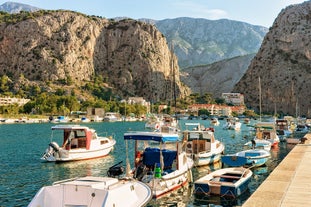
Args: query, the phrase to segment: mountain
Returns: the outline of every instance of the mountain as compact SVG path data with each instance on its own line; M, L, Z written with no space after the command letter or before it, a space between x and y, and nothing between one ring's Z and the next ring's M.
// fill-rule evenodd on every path
M181 81L191 88L193 93L198 93L202 95L207 93L212 94L214 98L220 98L223 93L227 93L232 91L235 85L245 73L249 65L255 54L251 54L249 55L241 56L228 59L217 62L207 65L191 67L184 69L181 73Z
M178 58L178 62L181 69L194 66L203 65L234 57L257 53L264 37L268 31L266 27L252 25L247 23L225 19L217 20L198 19L194 18L183 17L181 18L160 20L154 22L155 26L162 32L167 39L174 47L174 51Z
M0 5L0 11L3 11L11 14L14 13L19 13L21 11L25 11L32 12L40 10L40 8L35 7L25 4L18 3L14 2L5 2L4 4Z
M12 46L13 52L3 55L1 65L11 72L12 67L18 68L12 73L18 76L24 72L28 73L24 76L31 81L39 80L44 81L50 80L55 81L64 79L68 76L79 83L83 79L91 81L91 74L101 74L109 81L109 86L121 94L140 95L156 101L165 98L169 87L164 83L157 85L159 75L148 75L149 72L134 72L150 78L142 80L142 77L136 76L137 81L130 75L131 81L136 83L128 91L124 90L122 85L129 80L121 75L133 72L123 71L124 66L135 67L133 63L128 56L127 52L139 49L125 41L123 46L109 46L117 43L110 44L105 36L99 35L104 41L99 44L93 40L98 34L87 34L80 36L81 28L74 28L69 20L60 18L64 20L56 20L56 15L52 18L51 13L35 19L35 22L40 20L48 25L39 24L35 29L31 21L27 20L29 27L25 23L19 22L25 31L32 30L24 38L22 30L16 30L18 38ZM181 79L193 92L214 94L214 97L219 97L221 93L231 91L234 85L243 75L254 53L258 51L263 38L267 31L265 27L251 25L246 23L224 19L220 20L211 20L182 17L182 18L159 20L139 19L149 25L154 25L165 37L167 44L173 45L174 51L178 58L178 64L185 72ZM0 6L3 10L12 13L23 10L34 11L39 9L31 6L12 2L8 2ZM73 55L71 49L81 47L81 42L88 42L90 38L93 44L88 53L96 49L96 53L92 56L84 54L83 45L81 52L75 51ZM113 28L118 22L131 21L123 16L112 20L108 20L107 26L91 26L99 30L103 28ZM163 56L158 57L153 55L149 57L149 64L154 62L171 61ZM24 66L17 62L11 62L8 54L13 55L19 53L24 55L16 58L22 63L28 58ZM111 47L117 51L112 51L109 58L105 54L100 58L96 56ZM59 22L64 27L62 31L54 31L56 27L54 21ZM179 94L187 94L190 90L180 88ZM34 35L39 40L24 40L29 36ZM115 68L109 73L100 71L107 68ZM169 71L162 78L169 80ZM33 53L36 58L29 58L29 53ZM144 43L137 42L138 46L143 43L142 47L148 47ZM39 67L44 67L49 71L41 71ZM133 35L140 40L140 35ZM150 53L153 49L145 48ZM130 20L133 22L138 25L138 21ZM71 29L77 30L75 35ZM118 62L115 58L123 59ZM127 31L136 32L136 29ZM141 87L143 92L138 92ZM67 25L63 21L69 21ZM84 24L82 28L88 28ZM37 35L41 29L41 35ZM127 47L133 47L130 51ZM92 58L88 62L86 58ZM151 59L157 57L157 61ZM164 68L170 68L167 64ZM146 55L143 51L141 55ZM9 57L9 61L4 60ZM74 58L79 58L75 62ZM101 68L98 73L97 68ZM78 43L74 44L75 39ZM50 63L52 60L52 68Z
M311 1L307 1L303 3L289 6L281 11L266 35L258 52L252 61L247 71L232 91L244 93L245 99L245 103L252 108L259 111L259 77L261 82L260 86L261 90L261 107L263 112L276 112L280 114L303 115L311 117L311 82L310 84L311 76L311 23L310 19L311 9Z
M129 96L140 96L152 101L167 100L172 97L173 84L175 84L177 98L189 94L189 89L181 84L179 77L179 70L176 56L172 55L165 38L153 25L130 19L115 21L68 11L45 11L41 10L37 12L13 14L8 19L6 14L0 14L0 76L5 75L14 80L16 91L27 83L40 85L45 90L53 90L52 86L63 87L61 83L71 83L77 88L86 87L88 82L92 81L96 78L101 78L114 93L125 98Z

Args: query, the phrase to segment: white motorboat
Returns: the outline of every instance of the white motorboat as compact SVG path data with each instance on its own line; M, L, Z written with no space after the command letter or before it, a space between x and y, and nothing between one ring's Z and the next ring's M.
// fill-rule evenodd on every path
M65 116L58 116L55 120L52 116L51 121L53 123L65 123L69 122L69 118Z
M223 129L232 130L240 130L241 128L242 123L240 122L238 118L234 117L230 117L229 119L228 117L224 126Z
M149 117L147 122L145 124L145 128L147 129L160 131L163 125L165 127L170 127L174 128L179 131L178 125L178 121L173 117L169 115L164 115L160 116L153 116Z
M217 117L212 117L210 122L212 126L213 125L214 126L218 126L220 123Z
M199 123L186 123L186 130L183 131L183 142L185 146L186 150L188 156L192 158L195 166L209 165L219 161L223 152L225 148L223 143L216 139L214 135L214 128L205 128L203 129Z
M91 129L85 126L75 125L56 125L51 128L53 132L56 130L62 131L62 134L58 133L62 138L62 144L59 146L58 142L53 141L53 133L49 146L44 154L41 159L46 161L53 162L58 162L73 161L89 159L101 157L108 155L113 148L116 143L115 139L111 137L99 137L94 129Z
M90 176L86 177L65 180L53 183L54 185L42 187L33 198L28 207L35 207L42 206L46 207L65 206L71 207L76 206L83 207L116 206L120 206L135 207L146 206L152 197L152 192L149 186L133 179L105 177L95 177Z
M152 190L154 198L158 198L174 190L178 189L192 181L192 176L191 169L193 165L193 160L188 157L185 151L183 151L182 144L179 139L179 135L175 130L171 132L169 131L164 131L164 127L163 125L160 132L155 131L151 132L144 131L128 132L123 135L127 146L129 141L134 141L133 145L135 158L135 167L132 171L127 173L128 174L150 186ZM127 157L127 166L130 165Z
M107 112L103 118L103 121L106 122L111 122L122 121L122 117L121 119L120 114L113 112Z

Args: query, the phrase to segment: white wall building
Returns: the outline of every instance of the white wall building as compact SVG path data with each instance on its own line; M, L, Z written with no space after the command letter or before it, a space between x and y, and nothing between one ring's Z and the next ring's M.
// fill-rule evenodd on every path
M22 106L26 104L26 103L30 101L30 99L18 98L12 97L14 98L8 97L0 97L0 106L4 106L16 104L19 106Z
M231 104L237 106L244 105L244 95L239 93L222 93L222 97L225 101L227 104Z

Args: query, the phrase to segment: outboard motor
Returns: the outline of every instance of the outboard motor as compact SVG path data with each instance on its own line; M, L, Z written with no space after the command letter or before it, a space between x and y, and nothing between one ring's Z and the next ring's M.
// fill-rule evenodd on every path
M124 173L124 167L121 165L122 161L120 161L120 162L114 165L108 169L107 174L110 177L115 177L119 176Z
M55 142L51 142L49 145L49 146L46 150L46 151L42 157L42 159L48 160L48 158L52 156L54 153L54 152L58 152L60 149L59 145Z

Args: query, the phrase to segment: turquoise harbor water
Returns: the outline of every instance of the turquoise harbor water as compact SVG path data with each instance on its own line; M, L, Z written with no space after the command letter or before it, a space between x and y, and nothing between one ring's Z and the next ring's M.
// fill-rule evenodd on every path
M31 199L42 186L47 185L51 185L53 182L65 179L90 175L97 176L105 176L109 167L122 160L125 167L126 156L125 143L123 140L123 133L129 130L143 130L144 126L144 122L123 122L109 123L103 122L84 124L97 130L98 135L114 134L117 143L112 153L108 156L103 158L76 162L58 164L42 162L40 158L50 142L51 134L51 126L56 125L51 123L37 124L0 124L0 151L1 155L0 170L0 207L8 207L27 206ZM271 157L266 166L255 169L248 191L240 197L236 199L232 199L217 197L195 197L192 193L193 189L191 185L170 194L158 200L152 200L148 206L206 206L210 205L229 206L241 205L256 189L287 154L291 150L293 146L284 143L280 143L278 148L271 150ZM224 153L233 153L243 149L243 144L250 139L250 133L247 127L243 123L241 131L222 130L223 123L225 122L221 121L220 125L215 127L215 134L216 138L224 142L226 148ZM193 169L194 180L206 174L209 170L213 170L221 167L220 162L215 165ZM200 122L206 127L210 126L209 120L181 120L180 123L183 128L185 122Z

